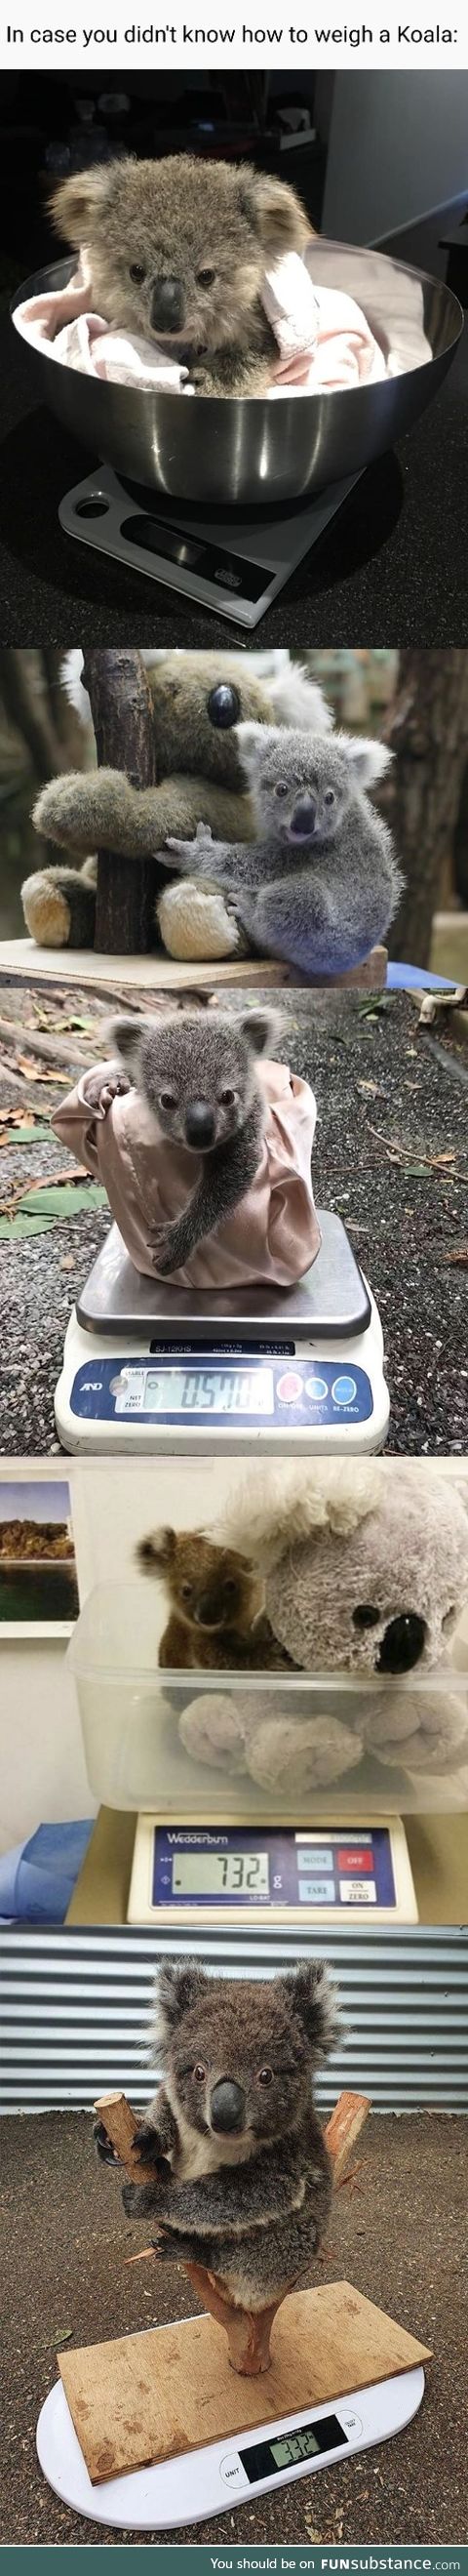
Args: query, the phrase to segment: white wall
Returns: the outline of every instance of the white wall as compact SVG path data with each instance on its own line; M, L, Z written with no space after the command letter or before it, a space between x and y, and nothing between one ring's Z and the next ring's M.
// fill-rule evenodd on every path
M62 1642L16 1642L1 1640L0 1780L0 1850L2 1854L33 1833L41 1822L59 1822L93 1815L96 1806L87 1780L77 1704L71 1675L65 1664L65 1648Z
M336 73L321 231L334 238L358 244L373 241L468 189L468 71L394 70L374 71Z

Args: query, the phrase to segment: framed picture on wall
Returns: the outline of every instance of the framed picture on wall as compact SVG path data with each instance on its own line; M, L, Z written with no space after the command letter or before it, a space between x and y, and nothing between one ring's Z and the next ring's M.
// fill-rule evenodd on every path
M25 1475L0 1475L0 1637L68 1637L78 1615L79 1601L69 1479L33 1472Z

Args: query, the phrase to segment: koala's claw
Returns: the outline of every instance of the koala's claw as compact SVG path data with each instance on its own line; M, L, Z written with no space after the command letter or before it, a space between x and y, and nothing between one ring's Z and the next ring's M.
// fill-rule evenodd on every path
M154 2162L156 2166L161 2162L163 2155L159 2131L144 2120L135 2132L133 2142L133 2152L140 2156L145 2164L149 2162Z
M86 1080L86 1102L89 1107L106 1115L115 1097L129 1093L131 1087L128 1077L121 1066L110 1064L107 1070L105 1080L97 1073L90 1073Z
M93 2123L93 2138L98 2158L105 2163L118 2166L121 2161L109 2138L102 2120Z
M152 1255L158 1276L163 1277L171 1275L176 1268L180 1266L175 1243L173 1239L175 1228L169 1227L155 1227L148 1236L148 1248Z

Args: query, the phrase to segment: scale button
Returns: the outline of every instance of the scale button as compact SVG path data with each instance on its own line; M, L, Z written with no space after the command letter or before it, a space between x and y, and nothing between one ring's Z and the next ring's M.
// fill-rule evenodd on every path
M247 2487L249 2482L238 2455L233 2452L224 2456L219 2465L219 2473L224 2484L235 2490L241 2488Z
M374 1868L374 1863L372 1850L356 1844L349 1844L342 1848L338 1846L337 1857L338 1870L344 1873L349 1871L352 1876L356 1876L359 1872L373 1874Z
M306 1391L311 1401L320 1402L326 1399L328 1391L327 1383L324 1378L317 1375L311 1375L306 1380Z
M277 1394L280 1401L286 1404L291 1404L302 1398L302 1377L297 1373L290 1371L284 1373L277 1383Z
M355 1400L357 1392L356 1380L351 1376L343 1374L334 1380L332 1387L332 1396L336 1404L344 1406L350 1404Z
M350 2437L363 2432L363 2421L356 2412L345 2412L342 2408L341 2418L338 2419L342 2424L344 2430Z

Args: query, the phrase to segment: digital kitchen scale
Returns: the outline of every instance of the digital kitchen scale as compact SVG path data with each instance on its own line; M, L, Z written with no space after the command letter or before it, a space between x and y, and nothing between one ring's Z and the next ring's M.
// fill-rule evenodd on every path
M359 1268L340 1216L320 1212L321 1248L306 1278L289 1290L248 1289L212 1294L180 1289L137 1272L127 1255L117 1226L113 1226L70 1319L54 1406L59 1440L68 1452L175 1452L303 1449L305 1455L334 1451L366 1454L383 1448L389 1421L389 1400L383 1365L383 1334L376 1304Z
M262 2496L292 2481L342 2462L359 2451L392 2438L413 2419L422 2401L426 2381L422 2364L331 2404L320 2405L241 2434L237 2439L225 2438L151 2467L134 2471L97 2485L91 2483L61 2381L53 2386L41 2411L37 2431L37 2452L43 2473L56 2494L75 2512L112 2528L142 2530L179 2528Z
M186 1932L188 1942L201 1933L238 1930L306 1932L311 1924L333 1924L333 1929L348 1931L351 1914L366 1925L418 1921L418 1911L403 1820L393 1815L383 1823L367 1815L364 1823L342 1825L337 1811L337 1821L299 1828L262 1822L251 1828L240 1819L232 1824L141 1814L137 1822L127 1915L131 1923L149 1923L160 1931Z
M116 559L148 577L195 600L220 616L254 630L296 568L324 532L361 476L355 474L331 485L312 500L286 504L279 510L228 510L219 520L211 509L180 509L177 502L165 500L134 483L118 479L111 468L101 465L66 495L58 508L61 527L70 536Z

